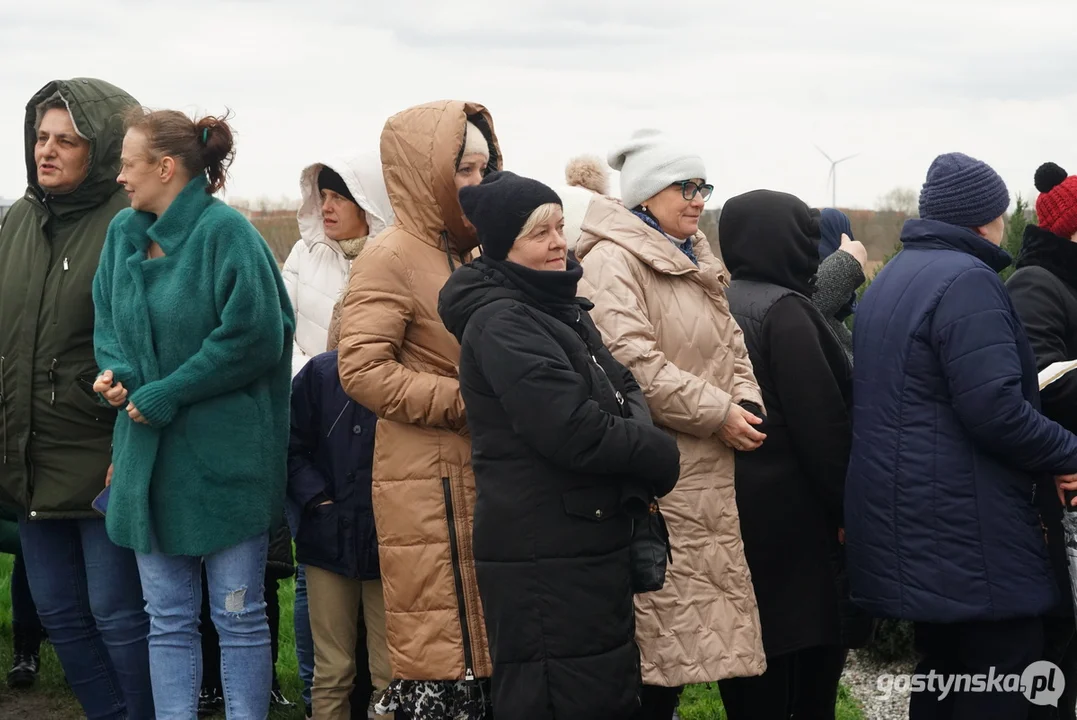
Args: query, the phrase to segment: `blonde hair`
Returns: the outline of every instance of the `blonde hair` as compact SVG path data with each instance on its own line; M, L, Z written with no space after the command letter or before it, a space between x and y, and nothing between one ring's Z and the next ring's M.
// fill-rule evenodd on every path
M530 215L517 236L516 240L522 239L530 234L540 225L548 222L558 213L563 216L563 209L561 204L557 203L546 203L535 209Z

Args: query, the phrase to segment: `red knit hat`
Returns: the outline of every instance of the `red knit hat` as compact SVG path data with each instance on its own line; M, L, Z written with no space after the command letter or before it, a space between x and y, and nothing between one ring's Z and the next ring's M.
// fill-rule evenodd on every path
M1068 176L1066 171L1055 163L1048 162L1040 166L1035 175L1035 187L1041 192L1036 201L1036 211L1040 227L1060 237L1068 239L1077 233L1077 176Z

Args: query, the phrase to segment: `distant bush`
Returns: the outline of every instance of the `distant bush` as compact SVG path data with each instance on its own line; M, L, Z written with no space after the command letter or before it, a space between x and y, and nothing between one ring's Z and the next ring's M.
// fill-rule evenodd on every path
M864 648L864 652L872 659L882 663L903 662L913 662L918 658L914 645L914 636L913 623L906 621L889 619L879 620L871 643Z
M251 222L263 237L273 252L279 264L283 265L299 235L299 231L297 219L294 215L286 216L275 216L259 218L253 218Z

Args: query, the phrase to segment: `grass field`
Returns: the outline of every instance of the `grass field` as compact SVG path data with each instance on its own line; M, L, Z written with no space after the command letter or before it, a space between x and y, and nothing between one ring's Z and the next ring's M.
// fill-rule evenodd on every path
M0 681L0 718L32 718L36 720L72 720L85 717L67 686L59 663L50 645L43 645L41 673L35 688L27 691L11 691ZM294 651L292 617L294 586L292 580L281 582L281 636L277 670L284 694L297 706L291 710L276 709L270 716L273 720L301 720L303 715L300 697L301 688ZM722 720L726 718L716 685L708 684L688 687L682 697L679 713L681 720ZM11 631L10 576L13 559L11 555L0 555L0 668L5 676L11 664ZM839 696L837 720L862 720L862 713L843 687Z

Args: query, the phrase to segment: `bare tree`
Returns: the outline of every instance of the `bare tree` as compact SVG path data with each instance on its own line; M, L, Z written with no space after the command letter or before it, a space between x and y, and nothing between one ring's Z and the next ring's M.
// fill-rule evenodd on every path
M910 188L898 187L891 190L880 198L878 202L878 210L886 212L898 212L910 217L918 217L918 205L919 201L918 192Z

